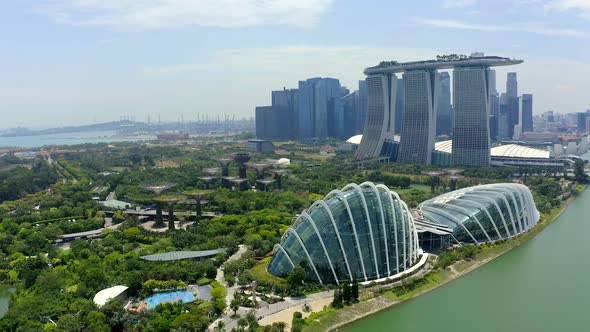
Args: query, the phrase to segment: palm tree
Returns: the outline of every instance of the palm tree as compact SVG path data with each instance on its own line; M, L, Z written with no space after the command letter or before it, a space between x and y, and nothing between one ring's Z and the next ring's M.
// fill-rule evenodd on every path
M284 332L286 327L286 323L281 321L282 322L278 322L277 324L277 328L278 327L280 332Z
M237 322L239 332L240 331L245 331L245 329L248 325L248 321L244 318L239 318Z

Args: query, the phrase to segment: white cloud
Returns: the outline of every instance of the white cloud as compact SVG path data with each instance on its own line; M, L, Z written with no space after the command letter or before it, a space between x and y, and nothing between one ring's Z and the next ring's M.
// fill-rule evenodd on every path
M516 4L532 5L536 7L541 8L547 12L558 12L575 11L578 17L590 20L590 0L515 0Z
M580 37L585 37L586 33L582 31L574 29L569 29L550 27L534 24L502 25L494 25L478 24L455 20L439 19L417 18L414 19L414 23L441 28L481 31L498 32L521 32L539 34L551 36Z
M58 22L76 25L105 26L127 29L153 29L177 27L192 25L208 26L228 28L278 24L301 26L305 27L313 25L330 7L334 0L51 0L47 3L39 6L39 10L52 17Z
M145 67L143 71L149 76L166 76L193 75L197 72L207 71L218 72L248 72L255 73L250 79L259 80L263 78L271 84L262 90L267 92L272 88L276 89L286 85L297 86L297 80L318 76L339 78L345 84L352 88L356 88L357 81L365 76L361 73L365 68L385 60L411 61L420 58L434 58L438 53L431 50L404 48L383 48L366 46L327 46L289 45L285 46L258 48L229 49L211 53L207 62Z
M255 106L271 104L270 90L297 87L297 81L316 76L340 78L342 84L352 89L357 89L358 80L364 78L363 69L384 60L408 61L433 58L436 54L457 53L468 53L472 50L444 50L382 47L351 45L327 46L301 45L284 45L273 47L230 49L212 52L204 61L182 64L174 64L121 71L109 71L104 68L90 68L86 71L56 66L54 75L47 75L47 79L6 80L5 85L0 79L0 114L25 114L21 117L6 116L3 126L42 124L53 124L60 119L66 124L89 122L94 114L99 122L116 119L121 114L133 115L145 121L150 113L155 120L157 114L161 114L162 120L174 121L182 114L187 121L195 119L197 114L234 114L238 116L253 116ZM518 71L519 87L521 92L534 94L534 109L537 114L550 109L564 113L581 111L590 107L587 90L590 65L579 61L541 58L535 54L528 56L519 51L513 56L526 60L522 65L496 68L498 89L503 90L507 71ZM484 50L490 54L502 53L506 50Z
M463 8L475 5L477 2L477 0L445 0L442 5L443 8Z

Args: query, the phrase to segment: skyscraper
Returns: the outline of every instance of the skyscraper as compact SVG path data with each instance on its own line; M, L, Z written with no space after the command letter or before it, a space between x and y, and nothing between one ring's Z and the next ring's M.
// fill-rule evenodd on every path
M359 91L355 91L341 98L340 103L342 104L343 114L343 131L339 134L339 138L346 139L354 135L356 130L356 120L358 111L358 107Z
M276 128L273 124L274 124L274 114L272 106L260 106L255 108L255 119L256 137L260 139L274 139L275 132Z
M489 69L489 80L490 84L489 88L490 92L490 111L489 118L490 140L495 142L498 138L498 134L500 117L500 98L496 86L496 71L493 69Z
M308 139L313 137L315 132L314 123L315 92L315 85L322 78L311 78L304 81L299 81L298 86L298 131L297 140L303 140Z
M411 70L403 73L404 93L404 106L402 118L402 122L400 148L398 160L401 163L427 165L431 163L431 157L434 144L436 125L436 113L438 97L439 83L440 76L438 70Z
M362 134L367 112L367 84L365 80L359 80L358 96L357 101L357 110L355 120L355 129L354 134Z
M276 137L273 139L284 140L290 140L296 138L298 117L297 115L298 109L298 89L282 89L284 90L272 91L271 96L273 110L275 114Z
M515 65L524 61L495 56L478 56L470 57L451 55L437 56L436 60L416 61L405 63L394 61L382 61L377 65L363 70L367 76L368 94L368 113L362 140L355 157L361 160L378 156L387 135L391 135L396 127L397 114L402 113L401 138L399 146L395 154L387 152L387 156L395 158L401 163L409 163L426 165L431 163L435 139L440 75L437 69L448 69L455 68L459 75L459 82L455 88L455 100L461 107L457 112L461 111L462 117L455 120L456 128L460 131L457 149L462 157L457 158L457 163L489 165L489 120L490 88L489 67ZM403 108L398 108L397 86L403 85ZM475 152L475 161L463 161L471 150ZM396 78L397 73L403 73L401 84ZM472 124L478 126L478 130L469 130ZM482 146L487 146L487 160L483 150Z
M450 76L448 72L440 72L440 86L437 109L436 132L437 135L450 135L452 130L452 114L451 97Z
M482 67L459 67L454 70L453 90L454 108L455 109L452 148L452 164L463 166L480 166L485 167L490 165L489 114L490 105L489 76L489 69Z
M507 74L506 89L506 93L508 98L517 98L518 96L518 92L517 73L515 72L510 72Z
M586 126L586 119L590 114L589 112L578 112L577 115L577 129L578 133L584 133L586 132L588 128Z
M507 101L508 117L508 133L510 138L512 138L514 134L514 126L519 124L519 107L518 92L517 73L513 72L509 72L507 75L506 88Z
M499 104L498 129L498 133L497 140L500 141L511 139L509 127L510 123L508 105L508 98L505 92L501 94L500 93Z
M364 127L362 140L355 154L356 160L361 160L375 158L380 155L385 138L393 136L393 129L395 126L395 104L397 88L397 78L395 74L391 75L377 74L368 76L366 80L367 84L367 98L368 103L367 116Z
M522 132L533 132L533 94L523 94L522 97L522 104L521 102L522 108Z
M404 99L405 95L404 90L403 78L398 79L397 87L397 91L395 101L395 110L394 115L395 119L394 134L401 134L402 121L404 105Z
M331 78L323 78L315 84L314 117L314 136L318 138L324 138L335 135L338 129L332 130L328 128L336 122L341 123L339 119L342 113L342 107L339 100L342 96L343 91L342 91L339 80ZM337 123L332 129L338 127Z

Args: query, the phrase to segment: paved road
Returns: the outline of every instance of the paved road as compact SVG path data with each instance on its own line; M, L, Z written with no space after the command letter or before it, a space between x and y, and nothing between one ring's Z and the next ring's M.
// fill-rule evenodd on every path
M223 321L225 325L225 329L228 331L232 331L232 328L237 327L237 321L229 316L231 309L229 309L229 305L233 299L235 293L238 288L237 285L230 287L225 282L224 276L223 265L221 265L217 271L216 280L227 287L227 294L225 299L228 307L226 310L226 313L222 314L219 318L210 325L208 330L212 331L219 321ZM247 251L247 247L244 245L239 245L238 251L228 258L225 262L241 259L241 256Z
M111 191L107 197L106 196L106 201L115 200L116 200L116 193L117 192L113 191L112 192Z

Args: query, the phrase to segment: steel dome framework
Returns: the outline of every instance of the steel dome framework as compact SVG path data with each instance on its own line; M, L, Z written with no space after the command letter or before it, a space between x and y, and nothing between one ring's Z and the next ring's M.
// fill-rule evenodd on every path
M274 256L268 267L269 272L278 276L283 276L289 273L297 264L307 266L307 277L322 283L338 283L356 278L365 281L389 277L404 271L413 266L418 260L419 251L417 234L412 216L407 206L395 192L389 190L386 186L366 182L359 185L350 183L341 190L334 190L297 216L294 223L284 234L280 243L275 245L273 252Z
M466 188L443 194L420 204L418 208L427 221L447 226L453 229L453 237L459 242L467 242L477 244L511 238L527 231L538 223L540 215L536 208L533 197L529 189L522 184L508 183L482 185Z

